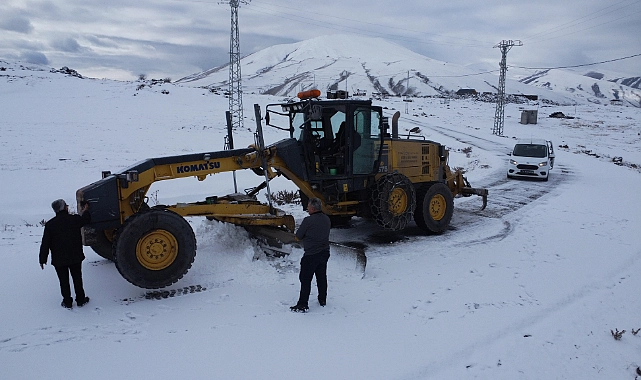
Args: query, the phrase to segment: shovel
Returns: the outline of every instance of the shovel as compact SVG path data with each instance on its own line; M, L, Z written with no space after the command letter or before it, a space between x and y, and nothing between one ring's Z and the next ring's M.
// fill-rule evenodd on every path
M291 247L302 248L301 242L297 240L294 234L289 231L270 226L243 226L249 233L259 244L267 256L274 257L283 257L291 253ZM364 278L367 259L365 252L366 246L357 242L337 242L329 241L330 245L336 248L333 252L341 255L345 255L356 258L356 269Z

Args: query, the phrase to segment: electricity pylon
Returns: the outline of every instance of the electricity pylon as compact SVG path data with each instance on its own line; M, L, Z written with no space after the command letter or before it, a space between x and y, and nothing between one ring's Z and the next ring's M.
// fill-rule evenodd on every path
M240 4L248 4L250 0L227 0L220 3L230 4L231 12L230 56L229 67L229 110L231 114L232 122L232 128L236 130L243 127L243 114L242 91L242 82L240 58L240 47L238 21L238 9Z
M504 40L494 46L494 48L501 48L502 58L500 65L500 73L496 107L493 134L500 136L503 136L504 117L505 95L505 83L507 67L506 61L507 53L513 46L524 46L520 40Z

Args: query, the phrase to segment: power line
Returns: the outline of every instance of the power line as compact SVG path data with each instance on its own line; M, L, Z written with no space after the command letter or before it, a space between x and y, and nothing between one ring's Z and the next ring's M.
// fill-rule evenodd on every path
M468 41L474 45L467 44L463 46L485 46L489 45L489 42L473 39L446 35L435 33L431 33L393 26L385 26L385 29L393 29L406 32L410 32L420 34L427 34L439 37L458 40ZM315 20L307 17L295 15L295 16L328 24L331 24L340 26L344 26L344 24L337 24L329 23L325 20L328 18L347 21L353 23L365 24L373 26L377 28L381 28L381 23L370 22L362 20L338 16L334 14L326 14L314 12L314 15L325 17L322 21ZM282 4L276 4L264 1L256 1L251 5L256 6L256 3L261 3L266 5L278 7L276 15L284 13L282 9ZM443 42L428 40L438 44ZM418 41L422 39L414 39ZM291 15L293 13L287 13ZM262 7L265 9L272 10Z
M563 37L570 36L569 35L578 33L591 29L605 25L617 21L624 19L637 14L641 13L641 11L636 11L638 12L629 13L623 16L613 20L608 21L579 30L554 37L551 37L537 41L531 42L534 43L541 42Z
M583 19L596 14L600 13L605 10L626 2L630 0L624 0L617 3L608 6L597 11L593 12L581 17L559 25L548 30L537 33L529 36L525 38L526 40L538 36L550 34L562 30L572 27L611 13L635 4L633 3L629 4L609 11L603 14L584 20Z
M469 43L462 43L444 42L435 40L406 37L380 32L374 32L341 23L324 20L320 20L288 12L284 12L282 9L274 10L267 7L261 7L253 3L248 6L258 13L266 13L281 18L297 22L305 23L306 25L310 24L333 30L337 30L349 31L353 33L368 36L382 37L395 40L425 44L450 45L455 45L469 47L475 47L488 46L485 42L473 40L477 44ZM345 20L356 23L369 24L376 25L379 29L381 24L377 24L340 17L327 15L327 17ZM396 29L420 34L425 32L421 32L395 27L386 27L386 29ZM449 38L468 40L463 38L453 37L435 34L433 35Z
M573 65L566 66L548 67L526 67L520 66L510 65L510 67L516 68L536 70L546 70L559 69L572 68L588 66L619 61L640 56L641 56L641 53L625 57L608 60L597 62L585 64Z
M486 74L499 72L501 70L490 70L492 71L488 71L477 73L460 75L444 76L433 76L431 75L428 77L433 78L454 78L465 77L481 75Z

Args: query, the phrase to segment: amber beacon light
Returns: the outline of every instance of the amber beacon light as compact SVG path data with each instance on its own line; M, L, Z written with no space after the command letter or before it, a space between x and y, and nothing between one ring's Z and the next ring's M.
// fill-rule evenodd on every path
M297 93L297 97L302 100L313 98L317 98L321 96L321 91L317 89L313 89L313 90L304 91Z

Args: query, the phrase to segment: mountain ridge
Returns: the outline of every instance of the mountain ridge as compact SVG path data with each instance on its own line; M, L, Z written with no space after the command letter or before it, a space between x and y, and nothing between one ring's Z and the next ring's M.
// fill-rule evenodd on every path
M451 96L461 88L471 88L480 93L486 92L497 93L498 70L475 70L473 62L466 66L436 60L419 54L384 39L338 34L322 36L290 44L275 45L241 58L244 92L292 97L299 91L314 88L324 91L341 89L353 93L377 94L391 96ZM549 70L545 72L530 70L513 70L519 74L510 76L509 71L506 80L506 93L535 95L561 104L572 104L578 102L588 102L606 104L612 100L621 100L629 105L641 107L641 92L638 87L641 80L637 77L626 78L612 73L605 75L600 79L568 70ZM181 78L176 83L200 87L215 87L226 88L228 84L228 65L223 65ZM599 91L582 90L594 87Z

